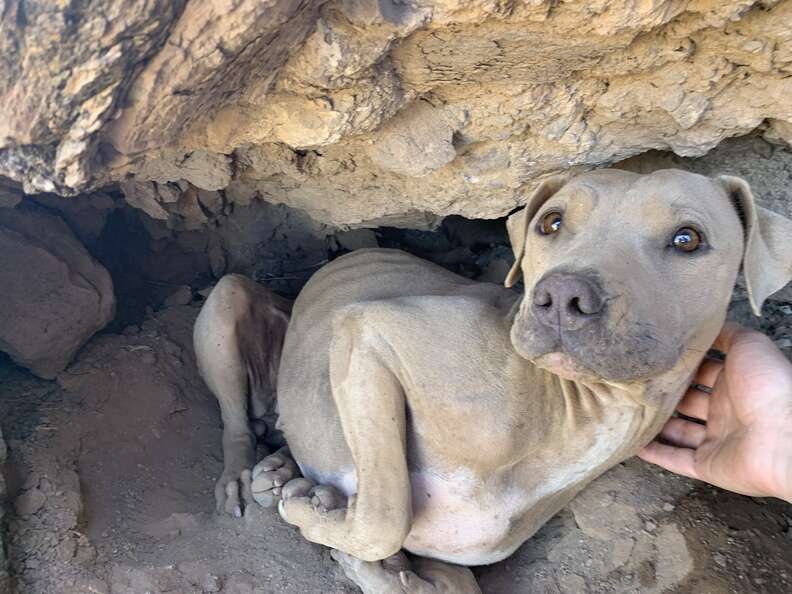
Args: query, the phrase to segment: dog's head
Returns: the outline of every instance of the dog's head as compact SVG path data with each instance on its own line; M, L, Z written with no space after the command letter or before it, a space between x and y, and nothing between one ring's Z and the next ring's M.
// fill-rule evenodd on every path
M754 312L758 314L764 299L792 279L792 222L756 205L748 184L742 179L724 176L711 178L678 170L663 170L645 176L618 170L600 170L568 179L549 178L538 187L522 210L509 217L507 224L516 260L505 282L511 287L522 273L526 290L511 328L511 343L524 358L568 378L601 378L613 381L646 380L672 369L688 350L706 351L722 324L741 263Z

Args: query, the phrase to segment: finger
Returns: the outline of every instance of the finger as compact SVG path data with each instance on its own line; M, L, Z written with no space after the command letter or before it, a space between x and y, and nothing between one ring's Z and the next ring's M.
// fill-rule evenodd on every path
M685 394L677 407L678 412L689 417L701 420L706 421L708 417L710 402L710 395L696 388L691 388Z
M718 336L711 347L727 355L736 338L748 329L734 322L726 322L722 328Z
M693 383L712 388L717 380L717 378L723 369L724 365L723 362L713 359L705 359L698 368L694 378Z
M695 451L691 449L677 447L668 445L653 441L642 449L638 454L640 458L648 462L659 466L674 473L691 478L700 479L696 470L694 457Z
M706 427L698 423L678 418L672 418L666 424L660 434L666 441L670 442L676 446L686 448L698 448L705 439L706 431Z

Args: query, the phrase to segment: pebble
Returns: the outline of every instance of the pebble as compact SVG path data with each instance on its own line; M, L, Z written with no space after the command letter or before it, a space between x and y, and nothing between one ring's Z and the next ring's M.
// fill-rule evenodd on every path
M190 287L185 285L180 287L163 301L163 307L169 307L181 305L187 305L192 302L193 296L192 291Z
M662 508L664 512L670 512L674 510L675 508L675 506L673 504L669 503L665 503Z
M644 522L644 527L647 532L652 532L657 528L657 524L649 520L648 520Z
M46 496L38 487L25 492L15 499L14 506L18 515L31 515L37 512L42 507L46 500Z
M727 562L726 558L723 554L719 553L715 553L713 556L713 561L714 559L715 563L722 567L725 567Z
M40 477L35 473L30 473L26 478L22 485L22 489L28 490L39 485Z
M222 588L222 584L221 579L217 576L212 574L208 574L202 581L201 586L204 592L211 593L220 592Z

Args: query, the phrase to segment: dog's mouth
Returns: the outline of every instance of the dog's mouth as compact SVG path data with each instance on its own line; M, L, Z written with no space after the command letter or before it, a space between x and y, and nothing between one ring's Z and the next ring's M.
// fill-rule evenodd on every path
M563 352L550 352L533 359L534 364L543 369L566 380L575 381L595 380L598 377L596 373L581 363L575 357Z

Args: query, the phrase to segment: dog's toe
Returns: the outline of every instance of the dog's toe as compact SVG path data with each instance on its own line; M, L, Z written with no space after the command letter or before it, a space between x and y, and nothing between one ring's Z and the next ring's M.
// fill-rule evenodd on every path
M295 497L308 497L311 491L316 487L316 483L304 477L298 477L287 482L283 487L281 493L283 499L289 499Z
M331 485L317 485L310 491L311 503L313 506L321 511L328 511L347 507L347 500L343 493Z
M346 576L361 588L363 592L376 592L380 594L402 594L404 590L400 580L400 572L409 565L404 553L400 552L382 561L366 562L359 559L340 550L331 550L331 555L343 570Z
M282 497L282 488L300 474L296 464L291 458L287 450L284 448L264 458L253 468L252 474L251 495L253 500L263 507L274 507Z
M220 513L225 513L237 517L242 517L244 506L251 501L250 495L251 475L249 470L244 470L239 472L225 472L217 482L215 488L216 509Z

